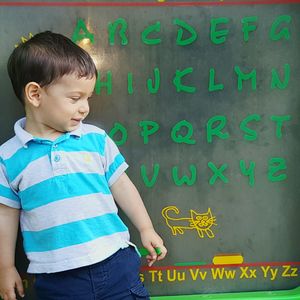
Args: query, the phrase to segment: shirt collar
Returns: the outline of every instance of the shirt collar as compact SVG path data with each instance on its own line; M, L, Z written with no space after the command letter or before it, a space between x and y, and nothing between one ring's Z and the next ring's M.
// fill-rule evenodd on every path
M35 139L35 137L24 129L25 127L26 121L26 117L20 119L15 123L14 128L15 134L19 139L24 147L27 147L27 143L30 141ZM82 134L82 123L80 123L79 127L73 131L67 133L69 136L72 135L77 137L80 138Z
M80 124L78 128L73 131L69 132L69 134L75 136L79 138L82 136L82 122L80 122Z
M27 143L32 140L34 139L33 135L32 135L24 129L26 123L26 119L25 117L21 119L20 119L16 122L14 126L14 130L16 135L22 143L23 147L27 147Z

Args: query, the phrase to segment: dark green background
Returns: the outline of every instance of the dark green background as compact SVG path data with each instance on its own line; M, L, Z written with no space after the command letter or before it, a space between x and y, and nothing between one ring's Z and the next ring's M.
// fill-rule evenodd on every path
M6 71L6 61L14 46L22 36L49 29L71 37L80 18L84 19L95 36L95 42L88 51L103 62L99 69L104 76L109 69L113 77L113 95L107 95L105 89L92 100L88 121L105 129L109 132L115 122L121 122L128 130L128 142L120 148L130 166L128 173L140 192L156 229L162 236L169 251L167 258L156 266L171 266L179 262L205 261L209 264L216 253L242 253L245 263L268 262L300 262L299 222L299 201L300 191L298 178L300 142L299 130L300 96L299 85L300 63L299 57L300 35L300 5L269 5L225 6L113 8L91 7L0 7L1 30L0 35L0 94L1 98L0 143L13 136L13 123L23 115L23 110L13 93ZM299 277L277 279L272 281L261 278L246 280L215 280L197 281L187 280L181 283L151 283L146 271L146 284L152 295L165 295L275 289L285 289L299 286ZM180 217L188 217L191 209L203 214L210 207L218 225L212 228L215 239L200 239L195 231L186 231L184 235L172 236L161 215L161 209L173 205L180 210ZM129 45L121 46L117 38L115 47L108 44L107 25L118 18L124 18L128 24ZM223 140L216 138L210 145L206 140L206 122L215 115L225 115L228 123L224 130L230 134L230 138ZM192 145L174 143L171 138L172 127L181 120L187 120L193 125L196 144ZM198 40L185 48L176 45L177 26L172 21L177 18L187 22L197 30ZM279 15L290 15L292 20L288 27L291 34L290 40L271 41L268 35L272 24ZM209 40L210 19L227 16L229 23L223 27L230 31L224 44L216 45ZM171 176L171 168L178 165L180 172L187 172L190 164L196 165L199 177L193 186L175 186ZM267 176L269 159L273 157L282 157L286 160L288 178L281 182L270 182ZM285 63L291 65L291 77L288 87L282 90L270 88L272 67L282 71ZM194 72L185 78L184 83L198 88L194 94L177 93L172 82L177 69L181 70L193 66ZM259 114L262 121L250 125L258 132L258 139L252 142L246 141L239 127L241 121L250 114ZM249 82L245 83L242 91L238 91L234 68L237 64L245 73L257 69L257 90L253 91ZM152 36L162 38L161 45L151 46L142 43L140 35L145 28L157 21L161 21L161 32ZM160 164L160 172L156 184L151 189L145 186L140 174L140 165L146 165L149 177L154 163ZM227 163L228 167L224 173L230 182L226 184L218 180L212 187L208 182L213 174L206 164L210 161L217 166ZM239 168L239 160L256 161L255 186L250 187L245 176L241 175ZM160 124L159 132L150 137L149 144L144 145L139 124L143 120L151 120ZM248 16L258 16L257 30L251 33L249 42L243 42L241 19ZM157 94L149 95L146 84L147 79L152 77L155 66L161 70L161 85ZM278 140L275 135L275 124L269 119L273 115L290 115L292 120L284 125L282 138ZM34 299L31 288L32 278L25 274L27 263L22 252L17 250L17 262L20 272L29 282L26 299ZM215 68L217 83L224 83L224 90L217 92L208 92L209 68ZM134 95L127 94L127 72L132 72L134 77ZM129 222L133 241L140 246L139 235Z

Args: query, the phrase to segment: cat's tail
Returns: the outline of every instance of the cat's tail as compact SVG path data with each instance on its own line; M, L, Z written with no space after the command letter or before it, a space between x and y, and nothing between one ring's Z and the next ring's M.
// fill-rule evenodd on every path
M169 211L173 211L177 214L179 214L179 209L175 206L168 206L164 208L163 209L161 213L163 217L167 220L171 220L175 218L170 217L168 214Z

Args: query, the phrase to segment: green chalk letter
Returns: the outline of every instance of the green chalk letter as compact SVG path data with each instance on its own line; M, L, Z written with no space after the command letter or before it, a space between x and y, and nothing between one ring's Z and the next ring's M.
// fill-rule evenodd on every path
M225 127L227 120L225 116L218 116L218 115L209 119L207 123L207 139L208 143L212 143L212 138L214 135L217 136L222 139L226 139L230 137L229 133L222 133L221 130ZM215 123L218 122L220 123L217 126L213 127L214 123Z
M258 18L257 16L249 16L251 17L246 17L241 20L242 26L242 30L244 38L244 41L247 42L249 41L249 32L252 32L256 30L257 26L253 24L249 24L249 23L253 23L257 22Z
M244 160L240 160L240 167L242 174L249 177L249 182L248 182L251 187L253 187L255 183L255 169L256 163L252 161L250 161L249 167L247 170L246 164Z
M173 22L173 24L183 27L178 29L177 34L176 44L180 46L185 46L193 43L197 38L197 33L194 28L185 22L179 19L175 19ZM183 35L183 29L185 29L190 35L190 37L185 39L185 40L182 39Z
M271 88L273 89L277 88L282 90L286 88L287 88L288 84L289 84L290 76L290 66L289 64L285 64L284 67L284 79L282 82L279 78L278 71L277 73L276 69L272 69L272 75Z
M183 143L190 144L194 144L197 142L193 139L191 139L191 138L193 134L193 128L192 124L185 120L183 120L179 122L172 128L171 134L172 140L176 143ZM185 136L179 133L184 126L187 130L187 132Z
M282 181L287 179L287 174L278 174L277 176L274 174L280 171L286 170L287 168L286 164L285 159L281 158L271 158L269 161L269 165L268 178L271 182L275 182Z
M114 122L114 126L109 133L109 135L115 142L117 146L121 146L125 144L127 140L128 135L127 130L121 123L116 122L115 124ZM116 140L115 136L117 135L118 134L120 135L120 139Z
M215 69L213 68L210 69L209 78L209 90L210 92L213 91L223 90L224 89L224 85L220 83L221 84L216 84L215 81Z
M104 82L100 80L101 76L101 74L98 70L98 75L96 81L95 87L95 91L96 95L100 95L102 88L105 87L107 88L107 95L111 95L112 93L112 75L111 71L107 71L107 80L108 81Z
M149 179L147 175L147 171L145 165L141 165L141 174L144 184L149 188L153 187L157 180L157 178L159 174L160 169L160 165L158 164L154 164L153 176L152 177L149 181Z
M127 78L127 85L128 93L129 95L133 94L133 74L130 72L129 71Z
M148 45L156 45L161 43L161 39L158 38L156 39L151 38L153 39L148 38L148 35L154 31L156 32L160 32L161 27L161 23L159 21L147 27L141 34L143 43L147 44Z
M119 26L121 27L119 31L119 35L121 39L121 45L127 45L128 43L128 39L126 35L127 28L128 26L126 20L122 18L116 19L113 23L109 22L108 27L109 44L112 46L115 45L115 37L116 31Z
M274 41L277 41L283 38L284 38L287 40L291 39L290 38L290 32L288 28L286 27L282 28L278 33L277 30L277 29L281 23L290 23L291 21L291 16L287 15L282 15L278 17L277 18L273 23L270 30L270 39Z
M140 120L139 125L142 129L141 135L144 139L144 144L148 144L149 140L149 136L153 134L158 131L159 127L159 125L157 122L148 120L144 120L146 121L141 121Z
M73 33L72 37L72 41L75 43L77 43L77 42L87 38L87 40L88 38L93 45L94 43L94 34L90 33L86 26L83 19L79 19L77 22L76 27ZM81 29L83 32L84 33L80 33Z
M187 86L182 84L181 82L181 78L186 75L193 72L193 68L191 67L189 68L187 68L182 71L178 70L176 70L176 72L175 76L173 80L174 85L175 85L177 93L178 92L183 92L181 91L188 93L195 93L196 89L195 87Z
M229 21L229 19L224 17L225 18L219 18L211 19L211 24L210 31L211 41L215 44L221 44L225 42L226 40L226 35L228 34L228 30L217 30L217 25L220 24L227 24Z
M219 177L224 183L228 183L229 181L228 179L223 173L228 166L227 164L220 165L222 166L218 168L212 162L208 162L208 165L209 167L213 172L214 173L212 177L210 178L209 183L211 185L215 184L216 181Z
M160 72L159 68L154 68L154 84L153 86L152 79L148 79L147 82L147 84L148 90L150 94L154 94L158 92L160 85Z
M189 178L187 175L183 175L182 178L179 178L178 172L178 168L177 166L172 168L172 175L174 183L178 186L182 186L184 184L190 186L194 184L197 178L197 170L195 165L190 165L189 168L191 174Z
M270 119L275 122L276 122L276 137L279 139L283 138L282 137L282 132L283 122L292 120L290 115L284 115L282 116L271 116Z
M243 87L243 81L251 79L252 90L256 90L256 70L254 69L248 74L243 73L238 66L235 66L234 69L236 73L238 76L238 90L241 91Z
M256 131L251 129L247 127L248 123L252 121L260 121L261 119L261 117L259 115L255 114L251 115L250 115L243 120L240 124L240 129L246 133L244 136L244 139L248 141L253 141L257 139L257 133Z

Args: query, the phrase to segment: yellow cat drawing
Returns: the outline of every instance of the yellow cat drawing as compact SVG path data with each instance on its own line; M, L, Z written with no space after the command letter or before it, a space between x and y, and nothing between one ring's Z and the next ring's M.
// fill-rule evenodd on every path
M180 217L182 218L175 217L171 217L168 212L173 211L177 216L179 213L179 209L175 206L168 206L162 209L162 215L165 219L167 226L171 229L172 235L183 234L185 233L185 230L196 230L198 234L199 238L204 238L206 234L207 238L214 238L215 236L211 228L213 225L216 226L216 218L212 215L210 207L206 213L198 213L194 210L190 210L190 217Z

